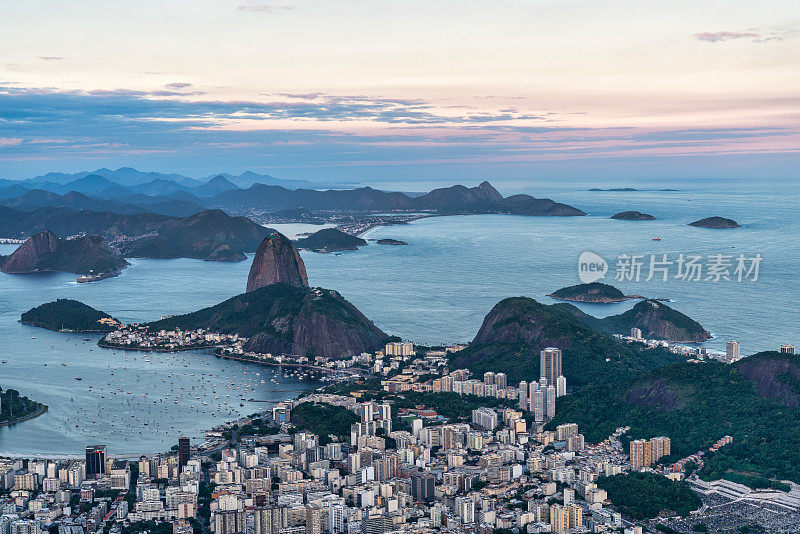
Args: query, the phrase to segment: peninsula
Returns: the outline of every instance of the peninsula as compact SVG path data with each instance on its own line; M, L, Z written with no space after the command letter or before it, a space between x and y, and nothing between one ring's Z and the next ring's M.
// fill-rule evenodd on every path
M4 390L0 387L0 427L14 424L38 417L47 411L48 406L32 400L25 396L20 395L18 391L14 389L8 389Z
M109 315L78 301L69 299L59 299L55 301L46 303L26 311L21 315L20 323L62 332L109 332L118 328L122 324Z
M101 236L95 235L70 239L62 239L47 229L30 237L9 256L5 258L0 268L3 272L15 274L24 274L42 272L68 272L77 274L109 277L117 274L129 264L120 254L109 246Z

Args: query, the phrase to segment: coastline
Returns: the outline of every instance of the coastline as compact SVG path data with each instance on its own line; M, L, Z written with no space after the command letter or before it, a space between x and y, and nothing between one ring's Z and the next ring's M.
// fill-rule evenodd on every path
M163 353L188 351L195 350L200 350L212 348L221 347L222 345L215 344L198 346L169 348L149 347L140 347L129 345L118 345L105 342L101 339L96 343L101 348L122 350L144 352L159 352Z
M41 405L39 409L34 413L20 418L16 418L9 421L0 422L0 427L10 426L19 423L34 419L42 415L48 411L49 406L45 405Z
M572 302L596 304L601 304L618 303L625 302L636 297L627 297L620 299L596 299L590 300L578 298L560 297L556 297L552 294L546 295L546 296L554 300Z
M253 357L244 357L220 354L222 353L215 351L214 354L217 358L248 363L254 363L262 365L279 367L283 366L303 368L328 373L333 373L338 370L307 364L287 362L282 362L263 360Z
M114 330L83 330L61 329L55 328L38 323L19 320L18 322L25 325L48 330L61 333L90 333L94 334L103 333L108 333Z

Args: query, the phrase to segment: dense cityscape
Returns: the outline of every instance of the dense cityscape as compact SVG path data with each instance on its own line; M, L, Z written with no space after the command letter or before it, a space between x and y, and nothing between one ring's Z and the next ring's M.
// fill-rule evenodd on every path
M704 451L676 461L661 461L672 454L670 436L626 440L627 428L619 428L600 443L588 443L576 423L548 426L569 386L561 373L562 351L551 347L540 352L540 379L511 385L503 372L473 378L467 370L448 371L446 354L464 348L455 346L419 352L410 342L391 342L382 351L353 358L351 374L326 387L277 404L267 411L217 426L200 441L178 436L172 451L136 458L118 458L103 445L89 444L84 459L27 458L0 461L0 533L5 534L72 534L153 532L235 534L486 532L508 531L535 533L623 532L636 534L654 526L663 531L701 525L746 525L751 513L759 513L773 524L791 525L800 519L800 488L755 490L729 480L706 482L691 474L701 464ZM613 484L615 477L636 475L673 482L688 479L693 491L672 498L673 513L650 518L644 510L648 498L631 505ZM411 394L467 399L459 414L433 403L409 404L395 400ZM712 452L731 443L731 436L719 436ZM658 482L644 478L657 500ZM633 331L631 342L642 335Z

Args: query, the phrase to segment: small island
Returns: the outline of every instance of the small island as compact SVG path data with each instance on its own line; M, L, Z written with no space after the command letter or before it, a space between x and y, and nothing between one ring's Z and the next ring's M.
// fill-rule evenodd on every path
M738 228L741 226L735 221L731 219L716 216L712 216L688 224L691 226L696 227L718 229L723 229Z
M621 291L615 287L610 285L598 282L586 284L580 284L562 288L548 295L550 297L557 300L591 303L606 303L623 302L629 298Z
M637 211L632 210L630 211L626 211L620 212L612 216L611 215L611 219L633 221L648 221L655 220L655 217L649 214L644 213Z
M595 192L634 192L639 191L638 189L629 187L623 187L619 188L592 188L588 191Z
M323 253L351 250L358 250L358 247L368 245L364 239L346 233L334 228L327 228L316 232L302 239L298 239L295 243L298 248Z
M213 252L202 261L234 262L238 262L246 260L247 256L239 250L234 249L226 244L225 245L221 245L212 251Z
M41 415L48 410L48 406L34 401L25 396L20 395L18 391L14 389L10 389L4 390L0 387L0 427L10 425L32 419Z
M385 238L383 239L379 239L377 240L377 244L384 245L393 245L397 246L402 245L409 245L406 242L394 239L389 238Z
M52 302L46 303L25 312L21 316L20 323L62 332L110 332L116 330L120 325L119 321L107 314L78 301L69 299L59 299Z

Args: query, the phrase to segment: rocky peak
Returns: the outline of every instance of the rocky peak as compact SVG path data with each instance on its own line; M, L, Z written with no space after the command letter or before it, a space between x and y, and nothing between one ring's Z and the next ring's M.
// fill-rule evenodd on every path
M9 273L23 273L35 270L38 263L44 258L48 257L56 252L60 238L47 229L30 237L11 254L2 266L3 271Z
M252 263L248 278L246 290L249 292L271 284L282 283L297 287L308 287L308 280L304 264L297 250L288 238L279 233L275 232L264 239L259 246Z
M475 189L483 199L493 203L503 202L504 198L488 181L484 181Z

